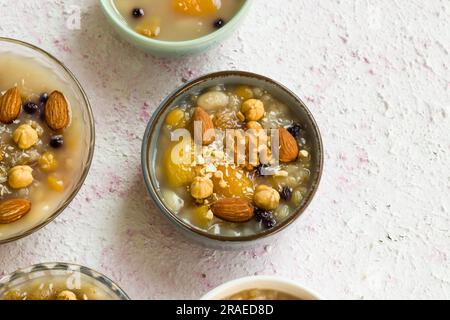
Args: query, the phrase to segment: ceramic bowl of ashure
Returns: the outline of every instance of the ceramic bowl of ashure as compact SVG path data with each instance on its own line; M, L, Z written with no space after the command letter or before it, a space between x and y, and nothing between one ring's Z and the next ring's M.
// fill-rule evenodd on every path
M2 73L0 80L0 244L20 239L38 230L56 218L72 201L82 186L89 171L94 151L95 133L93 114L89 101L81 85L70 70L56 58L36 46L14 39L0 38L0 69Z
M206 50L218 44L234 33L244 19L254 0L145 0L101 0L100 4L109 22L121 37L138 48L158 56L179 56L198 53Z
M269 243L296 221L309 206L318 188L323 168L323 149L319 128L308 108L294 93L274 80L257 74L239 71L224 71L203 76L187 83L167 97L158 107L149 123L143 139L142 150L142 166L145 183L149 193L160 211L185 235L207 246L225 249L240 248ZM270 165L263 162L261 158L249 161L249 142L252 138L249 127L277 139L277 148L275 143L269 146ZM238 141L242 145L245 154L240 164L223 155L228 153L220 134L230 131L239 134ZM190 143L195 139L194 124L200 124L200 130L207 128L216 135L213 139L207 139L205 134L199 143ZM186 137L173 139L177 133L184 133ZM279 158L278 165L271 162Z
M129 300L128 295L116 284L110 279L104 275L87 267L78 265L59 262L61 263L45 263L34 265L30 267L18 270L0 279L0 300Z
M214 289L201 298L203 300L322 300L319 294L295 281L275 276L252 276L230 281Z

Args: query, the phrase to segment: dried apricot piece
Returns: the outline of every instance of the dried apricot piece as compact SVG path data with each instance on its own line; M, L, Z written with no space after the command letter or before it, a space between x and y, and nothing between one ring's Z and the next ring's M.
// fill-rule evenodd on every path
M252 99L254 96L252 88L248 86L243 85L236 87L236 95L241 99L245 101L246 100Z
M150 22L148 22L142 23L135 27L135 31L140 34L147 37L151 38L155 38L158 37L161 31L161 22L159 18L152 18Z
M47 181L48 185L50 189L57 192L60 192L64 191L64 182L54 176L48 176Z
M166 152L164 159L165 167L165 172L168 183L171 187L178 187L185 186L193 182L195 176L195 172L194 168L189 165L190 164L183 160L185 152L186 144L182 142L176 144Z
M192 16L204 16L216 13L219 8L216 0L172 0L172 5L174 10L181 13Z
M191 220L194 225L200 228L208 228L213 218L213 215L208 206L200 206L202 207L197 207L193 210Z
M221 196L229 198L238 197L242 197L251 198L253 195L253 184L252 182L241 168L236 168L229 166L218 166L218 171L215 175L213 179L214 185L214 189L217 194Z
M185 127L186 123L186 119L184 110L183 110L179 108L172 110L167 116L165 122L168 125L175 128L180 128Z

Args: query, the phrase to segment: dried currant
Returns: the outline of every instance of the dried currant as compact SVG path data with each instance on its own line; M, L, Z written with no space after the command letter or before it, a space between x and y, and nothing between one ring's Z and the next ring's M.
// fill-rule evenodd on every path
M290 201L292 197L293 191L293 189L289 187L283 187L283 188L280 193L281 200L282 199L286 201Z
M295 123L288 128L287 129L291 135L298 139L301 137L302 130L304 130L304 126L303 125L298 123Z

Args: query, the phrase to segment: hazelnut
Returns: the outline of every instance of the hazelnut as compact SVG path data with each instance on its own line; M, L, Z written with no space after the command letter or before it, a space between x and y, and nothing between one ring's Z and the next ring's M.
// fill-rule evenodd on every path
M61 292L57 295L57 300L77 300L76 294L71 291L67 290L65 290Z
M256 188L254 196L254 201L257 206L262 209L269 210L273 210L277 208L279 204L280 200L280 194L274 189L266 185L260 185Z
M213 192L213 183L211 179L204 177L196 177L191 185L190 191L193 198L198 199L198 200L205 199L211 196Z
M30 148L36 144L38 140L38 134L36 130L31 126L28 124L24 124L22 125L21 125L14 131L12 136L14 141L18 146L20 149L25 150Z
M249 99L244 102L242 106L241 111L245 116L248 122L249 121L257 121L263 118L263 117L265 113L264 105L262 101L257 99Z
M39 166L43 171L48 172L54 171L57 167L57 162L55 156L52 152L45 152L40 158L38 161Z
M16 166L9 170L8 175L8 182L11 187L15 189L25 188L32 184L33 180L33 176L32 175L33 170L31 167L24 165L26 166Z

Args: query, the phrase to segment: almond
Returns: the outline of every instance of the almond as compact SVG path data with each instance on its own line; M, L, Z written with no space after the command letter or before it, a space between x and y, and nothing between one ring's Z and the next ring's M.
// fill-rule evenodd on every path
M193 119L194 129L196 123L200 123L202 128L201 132L202 134L202 141L203 145L208 145L215 141L214 126L213 122L210 117L208 113L202 108L197 106L194 110ZM195 133L195 128L194 131Z
M299 149L298 144L296 140L290 133L287 129L283 128L279 129L279 142L280 150L279 155L280 161L286 163L294 161L297 159L299 153Z
M69 125L69 119L70 117L69 112L69 108L68 103L65 97L61 92L57 91L53 91L50 95L46 103L44 111L45 119L48 126L52 129L56 131L61 130L65 128Z
M7 224L12 223L20 219L28 213L31 209L31 201L24 199L9 199L0 201L0 224Z
M214 215L226 221L238 223L242 222L246 222L252 219L254 215L254 209L250 202L244 199L240 198L225 198L214 203L211 207L211 209Z
M21 109L22 102L20 93L19 88L15 87L8 90L3 96L0 100L0 122L5 123L3 124L8 124L16 120L20 113Z

